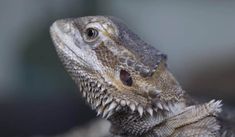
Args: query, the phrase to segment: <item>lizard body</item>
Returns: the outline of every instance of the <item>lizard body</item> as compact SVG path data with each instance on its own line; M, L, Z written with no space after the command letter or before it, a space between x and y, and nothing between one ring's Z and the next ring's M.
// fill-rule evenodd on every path
M220 136L219 133L220 126L216 119L217 114L221 111L221 101L217 101L213 100L207 103L194 105L188 105L186 102L185 92L177 81L167 68L166 63L166 55L156 49L142 40L135 34L128 29L120 20L113 17L97 16L89 16L85 17L66 19L57 21L51 26L50 31L58 55L72 78L78 86L81 92L86 99L88 103L97 113L111 122L111 127L110 132L114 135L125 137L193 137L215 137Z

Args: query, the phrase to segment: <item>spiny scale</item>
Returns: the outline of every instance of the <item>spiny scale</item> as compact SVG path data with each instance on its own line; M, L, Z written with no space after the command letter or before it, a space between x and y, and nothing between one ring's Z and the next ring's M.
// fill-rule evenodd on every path
M152 116L153 116L153 109L151 108L147 108L147 112Z
M143 107L142 106L138 106L138 108L137 109L141 117L142 117L143 113Z

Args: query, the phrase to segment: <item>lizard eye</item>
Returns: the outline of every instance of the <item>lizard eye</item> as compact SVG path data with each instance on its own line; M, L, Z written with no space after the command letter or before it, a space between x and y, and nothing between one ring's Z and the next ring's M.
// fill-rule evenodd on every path
M131 73L126 72L128 71L122 70L120 72L120 78L121 80L124 85L131 86L133 82L132 78L130 74Z
M85 31L85 39L89 42L93 41L94 40L98 37L98 33L99 34L97 29L93 28L87 28Z

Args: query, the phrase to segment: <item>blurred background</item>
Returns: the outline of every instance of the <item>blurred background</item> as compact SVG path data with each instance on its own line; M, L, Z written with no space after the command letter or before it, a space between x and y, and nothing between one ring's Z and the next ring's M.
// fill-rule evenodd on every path
M49 36L49 26L57 19L90 15L111 15L121 18L136 33L146 41L168 55L168 62L169 68L173 73L186 91L195 96L201 98L214 99L222 99L225 104L229 106L235 106L235 0L197 0L177 1L153 0L143 1L121 0L117 1L113 0L44 0L0 0L0 137L28 137L38 135L54 135L66 132L74 127L78 127L86 123L95 118L95 114L85 103L84 99L82 99L75 85L64 70L57 56Z

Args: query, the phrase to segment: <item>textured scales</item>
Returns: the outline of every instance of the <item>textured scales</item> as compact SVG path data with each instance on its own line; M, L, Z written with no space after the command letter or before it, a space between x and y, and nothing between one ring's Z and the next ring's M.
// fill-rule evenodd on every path
M215 137L220 136L218 132L220 128L217 122L216 117L221 110L221 101L217 101L213 100L207 103L188 106L185 100L185 92L173 76L168 70L166 66L166 55L156 49L142 40L135 34L128 29L121 21L113 17L97 16L84 17L67 19L57 21L51 26L50 31L57 52L66 69L78 86L82 94L93 109L97 111L97 115L100 115L110 121L112 125L110 131L113 135L128 137L165 137L169 136L174 137L189 137L193 136L198 137Z

